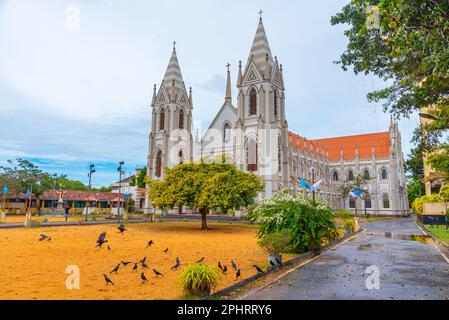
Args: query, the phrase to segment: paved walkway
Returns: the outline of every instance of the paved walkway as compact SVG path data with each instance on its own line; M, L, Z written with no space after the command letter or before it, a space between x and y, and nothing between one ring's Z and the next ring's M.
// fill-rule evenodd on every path
M369 223L363 225L367 232L333 250L327 252L304 266L289 273L273 284L244 298L247 299L281 299L285 300L320 299L432 299L449 300L449 264L436 248L417 241L401 240L401 238L409 238L410 234L422 235L413 220L409 218ZM380 273L380 289L367 289L365 283L368 276L365 272L369 266L376 266Z

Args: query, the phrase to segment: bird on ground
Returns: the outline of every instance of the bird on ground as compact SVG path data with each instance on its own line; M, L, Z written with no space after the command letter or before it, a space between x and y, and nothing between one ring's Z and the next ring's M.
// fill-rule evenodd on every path
M218 263L218 268L221 270L223 270L223 265L222 267L220 260Z
M149 268L145 261L141 261L141 264L142 268L146 269Z
M253 267L257 270L258 274L264 274L264 271L256 264L254 264Z
M106 285L110 284L115 285L111 280L106 274L103 274L103 276L106 282Z
M238 270L238 267L237 266L233 260L231 260L231 264L233 269L236 271Z
M164 253L168 253L169 248L165 248L167 249L163 250Z
M272 269L277 269L277 265L271 260L269 262L270 266L271 264Z
M164 275L155 269L153 269L153 271L156 276L156 277L161 276L162 276Z
M278 257L275 258L275 259L279 267L282 267L282 263Z
M127 261L121 261L121 263L125 266L129 265L131 262Z
M225 275L227 271L227 266L225 266L227 265L223 266L223 267L222 271Z
M151 241L148 241L147 246L146 248L150 247L154 244L153 240L149 240Z
M236 281L241 275L241 273L240 268L236 273Z
M197 261L196 262L197 264L200 263L204 261L205 257L203 257Z
M146 255L144 258L140 260L141 264L143 262L146 262L146 257L147 259Z
M148 281L148 280L145 275L143 271L141 274L142 284Z
M127 229L126 229L124 224L120 224L118 227L119 232L123 234Z
M138 267L138 264L136 263L135 262L132 270L135 271L137 271Z
M40 234L39 242L40 241L41 241L45 240L50 241L51 239L52 238L44 234Z
M180 261L178 256L176 259L175 266L174 264L171 268L171 270L177 270L180 265Z
M109 241L105 239L106 237L106 232L104 232L100 234L98 239L97 242L96 240L97 246L101 248L104 243L108 242Z
M115 267L110 273L110 274L114 273L118 274L117 273L120 267L121 263L119 263L119 264L115 266Z

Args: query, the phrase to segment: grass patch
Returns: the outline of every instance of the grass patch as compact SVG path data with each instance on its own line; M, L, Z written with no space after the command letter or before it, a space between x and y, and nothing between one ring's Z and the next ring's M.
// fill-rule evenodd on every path
M449 229L446 229L446 226L441 226L443 225L437 226L426 225L426 228L437 236L441 241L447 243L445 244L449 244Z

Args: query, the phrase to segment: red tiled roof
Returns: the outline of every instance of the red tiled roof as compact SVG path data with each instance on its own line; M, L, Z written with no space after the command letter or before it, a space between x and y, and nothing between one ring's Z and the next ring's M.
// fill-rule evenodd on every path
M340 158L341 149L343 149L344 160L351 160L355 158L356 148L358 149L358 154L360 159L364 159L371 158L372 149L373 145L375 149L375 158L384 158L388 157L390 149L390 135L388 131L384 132L337 137L322 139L307 140L308 143L313 145L315 150L319 149L321 154L323 148L329 152L329 161L338 161ZM298 146L302 149L304 138L289 131L289 140L293 148Z
M108 192L86 191L66 190L62 190L62 198L65 200L93 201L118 201L118 194L116 193ZM47 190L38 198L43 199L59 199L59 195L60 191L58 190ZM122 200L123 202L123 197Z

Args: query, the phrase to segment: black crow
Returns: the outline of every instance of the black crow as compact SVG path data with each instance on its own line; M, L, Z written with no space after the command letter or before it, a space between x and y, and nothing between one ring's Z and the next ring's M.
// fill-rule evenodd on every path
M109 283L113 285L115 285L111 280L106 274L103 274L103 276L106 282L106 285L110 284Z
M277 265L271 260L270 259L269 263L273 269L277 269Z
M141 261L140 259L141 264L143 262L146 262L146 257L147 259L146 255Z
M153 240L149 240L151 241L148 241L147 246L146 248L150 247L154 244Z
M257 270L258 274L262 274L265 272L256 264L254 264L253 267Z
M106 232L104 232L100 234L98 240L96 242L98 247L99 245L100 249L104 243L108 242L108 240L105 240L106 236Z
M279 267L282 267L282 263L277 256L275 259Z
M149 268L145 261L141 261L141 264L142 268L147 269L145 268Z
M52 238L44 234L40 234L39 242L40 241L41 241L45 240L50 241L51 239Z
M110 273L110 274L115 273L117 273L120 267L121 263L120 263L116 266L115 267Z
M131 262L127 261L121 261L121 263L125 266L129 265Z
M138 267L138 264L136 263L135 262L132 270L135 271L137 271Z
M168 253L169 248L165 248L167 249L163 250L164 253Z
M176 259L175 265L171 267L171 270L175 270L178 269L179 265L180 267L180 261L178 257Z
M241 273L240 268L236 273L236 280L240 277Z
M203 257L197 261L195 262L198 264L204 261L205 257Z
M231 264L233 269L236 271L238 270L238 267L237 266L233 260L231 260Z
M126 229L124 224L120 224L118 227L119 232L123 234L127 229Z
M143 271L141 274L142 284L148 281Z
M227 271L227 266L225 266L227 265L223 266L222 272L225 274Z
M161 276L162 276L164 275L155 269L153 269L153 271L156 276L156 277Z
M218 263L218 268L221 270L223 270L223 268L220 261Z

